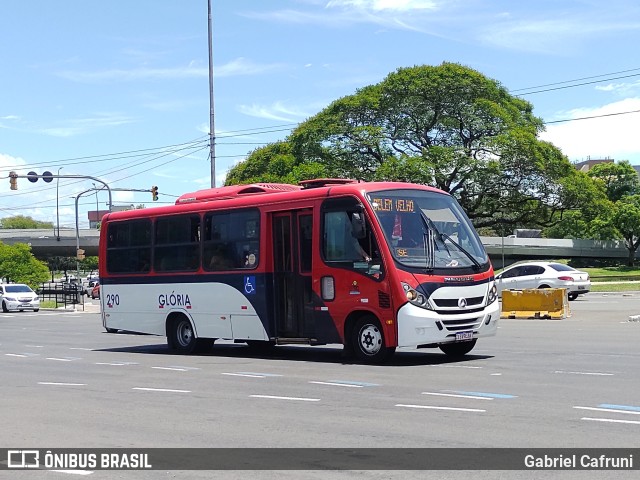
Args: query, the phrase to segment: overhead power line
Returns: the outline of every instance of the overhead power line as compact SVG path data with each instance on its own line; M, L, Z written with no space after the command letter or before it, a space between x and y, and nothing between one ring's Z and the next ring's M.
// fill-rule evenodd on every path
M613 113L596 115L576 118L559 120L553 121L544 122L545 124L562 123L581 120L585 120L605 117L623 115L635 113L640 113L640 110L632 110L634 111L621 112L617 112Z
M640 76L640 68L636 68L604 74L563 81L524 88L509 91L513 94L524 95L547 92L551 91L572 88L592 84L600 83L606 81L616 80ZM632 74L624 75L620 75L621 73L638 72ZM593 80L591 81L584 81L586 80Z

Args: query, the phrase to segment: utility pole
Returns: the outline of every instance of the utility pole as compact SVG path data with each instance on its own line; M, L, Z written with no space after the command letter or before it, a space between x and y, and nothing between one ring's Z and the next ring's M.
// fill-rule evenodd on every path
M211 187L215 188L215 164L216 160L215 153L215 137L214 114L214 101L213 78L213 58L212 35L212 25L211 0L208 0L208 40L209 62L209 85L210 107L210 130L209 134L210 142L211 179Z
M59 167L56 188L56 211L57 227L57 231L56 235L57 241L60 241L60 233L59 212L59 180L60 170L64 167Z

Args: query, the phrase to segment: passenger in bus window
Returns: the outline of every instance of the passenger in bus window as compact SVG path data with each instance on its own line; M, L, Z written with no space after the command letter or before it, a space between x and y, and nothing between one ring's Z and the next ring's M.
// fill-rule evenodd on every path
M355 255L352 255L352 259L357 260L364 260L368 262L372 260L368 252L364 249L359 240L357 233L354 229L352 221L348 220L346 222L347 232L347 236L351 242L352 252ZM359 213L354 213L353 216L362 215ZM364 222L364 218L359 217L360 221ZM364 223L363 224L362 224L364 229Z
M232 269L236 267L231 257L227 248L223 246L216 246L211 255L209 263L209 270L227 270Z

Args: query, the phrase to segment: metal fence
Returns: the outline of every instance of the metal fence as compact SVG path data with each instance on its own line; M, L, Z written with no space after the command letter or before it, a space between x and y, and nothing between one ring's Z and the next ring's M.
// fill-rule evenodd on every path
M37 290L37 292L40 297L41 301L55 301L56 308L63 305L65 308L68 306L82 305L82 309L84 310L84 288L82 284L73 283L51 282L44 282Z

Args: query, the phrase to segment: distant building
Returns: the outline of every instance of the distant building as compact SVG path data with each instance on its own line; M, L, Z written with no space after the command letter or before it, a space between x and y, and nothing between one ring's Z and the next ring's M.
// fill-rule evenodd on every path
M102 217L108 213L109 213L109 210L101 210L97 211L88 211L89 229L96 229L98 225L101 221ZM124 211L133 209L133 205L128 206L113 206L111 210L113 212L120 211Z
M614 163L614 159L609 158L601 159L592 159L589 157L587 157L587 160L580 162L575 163L574 166L577 170L581 171L586 172L592 169L595 165L603 163Z

